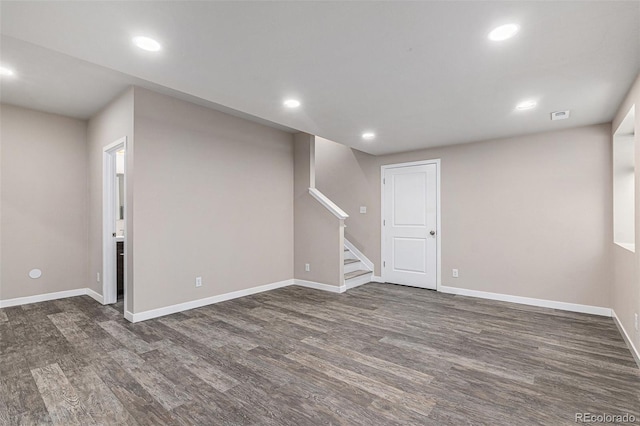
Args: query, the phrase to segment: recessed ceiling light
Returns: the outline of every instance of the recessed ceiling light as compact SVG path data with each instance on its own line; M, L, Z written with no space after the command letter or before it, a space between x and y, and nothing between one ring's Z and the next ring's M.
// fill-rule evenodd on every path
M14 71L6 67L2 66L0 66L0 76L12 76L15 74Z
M288 107L289 108L296 108L300 106L301 104L301 102L295 99L288 99L283 102L284 106Z
M138 36L133 38L132 40L135 45L141 49L148 51L155 52L161 50L161 46L159 42L151 38L142 36Z
M501 41L506 40L514 36L519 30L519 26L515 24L506 24L495 28L488 34L488 38L493 41Z
M375 133L371 132L366 132L362 134L362 138L366 140L371 140L375 138Z
M525 100L527 101L520 102L520 103L516 105L516 109L519 110L526 110L531 109L536 107L537 103L535 100Z

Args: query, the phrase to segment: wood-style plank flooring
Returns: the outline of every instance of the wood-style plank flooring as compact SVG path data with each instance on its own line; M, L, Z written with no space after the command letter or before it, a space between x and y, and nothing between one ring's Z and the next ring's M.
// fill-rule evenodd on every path
M443 294L401 286L369 284L339 295L297 287L285 288L135 324L128 323L114 307L102 306L86 296L0 309L0 424L117 425L448 425L470 424L479 425L574 425L575 412L633 414L640 425L640 374L612 319Z

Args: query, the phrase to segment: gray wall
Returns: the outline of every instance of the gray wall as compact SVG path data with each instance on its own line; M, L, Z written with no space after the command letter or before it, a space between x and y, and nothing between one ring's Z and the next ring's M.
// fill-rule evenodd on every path
M111 102L89 121L87 143L89 172L88 176L89 188L89 270L86 286L102 295L102 278L99 284L96 279L96 273L103 274L102 212L103 160L104 147L109 145L123 137L127 137L127 163L126 167L127 197L128 210L127 215L127 236L126 240L127 264L127 310L131 311L133 304L133 273L134 267L132 253L133 255L134 231L132 225L133 213L131 207L133 203L133 189L134 177L133 173L134 143L133 137L134 99L134 89L130 88Z
M613 253L613 266L615 272L613 282L613 299L612 307L632 340L637 350L640 351L640 332L635 330L634 319L634 313L640 314L640 187L640 75L639 75L619 109L612 123L612 134L616 130L632 106L635 105L635 216L635 233L636 251L633 253L611 242Z
M313 185L314 163L312 159L314 142L314 136L304 133L297 133L295 137L295 155L294 196L295 216L294 221L295 231L294 278L339 287L343 281L343 222L335 216L309 194L309 187ZM310 271L305 271L305 264L310 264Z
M135 313L289 279L293 277L293 136L288 133L142 89L135 88L135 198L133 206L134 250ZM203 276L203 286L197 289L194 284L195 276Z
M370 155L320 137L315 137L315 183L317 188L349 215L345 221L344 238L350 241L372 261L380 244L380 207L379 194L376 198L376 191L380 192L379 174L375 174L375 156ZM359 211L360 206L367 206L367 213L362 215ZM375 263L375 275L380 275L379 263Z
M316 140L316 186L348 213L346 237L375 263L376 275L380 275L380 165L441 158L442 260L442 285L503 294L606 307L610 306L612 218L611 205L612 194L610 124L605 124L561 131L375 157L326 141ZM459 268L460 278L451 278L451 268ZM357 211L362 204L368 207L368 213L363 215Z
M322 237L333 247L340 234L316 230L333 227L334 218L306 193L307 170L297 169L294 188L294 147L292 135L142 89L130 89L86 123L64 117L3 105L1 119L1 247L0 298L5 299L86 287L102 292L94 277L102 268L102 147L124 136L128 136L128 226L129 284L136 283L135 292L129 287L129 311L137 312L288 279L294 277L333 284L341 281L332 271L334 260L316 256L310 239ZM548 133L376 157L316 138L316 186L348 213L346 236L373 261L380 275L380 165L436 158L442 158L443 284L470 289L591 305L612 306L639 348L640 337L633 327L633 313L640 311L640 256L612 244L611 126L607 124ZM614 130L633 103L640 104L640 81L636 82L612 123ZM304 199L317 217L305 222L294 217L294 203ZM37 266L45 272L40 280L29 280L27 272ZM204 276L203 288L194 288L194 276ZM450 278L451 267L460 269L460 279ZM312 274L304 273L304 263L312 263ZM636 134L636 163L640 153ZM367 205L367 215L357 211ZM640 189L636 174L636 193Z
M1 197L0 242L1 249L0 296L2 300L86 287L88 238L87 233L87 201L86 122L61 116L5 105L0 105L0 136L2 156L0 166ZM37 267L43 271L42 277L34 280L28 277L28 271Z

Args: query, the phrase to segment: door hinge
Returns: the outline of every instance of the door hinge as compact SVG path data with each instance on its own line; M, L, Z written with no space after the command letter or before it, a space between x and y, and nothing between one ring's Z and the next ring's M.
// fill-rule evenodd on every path
M386 267L386 263L387 262L383 261L383 267Z
M383 178L383 184L386 184L386 178Z
M386 220L383 220L383 226L386 226Z

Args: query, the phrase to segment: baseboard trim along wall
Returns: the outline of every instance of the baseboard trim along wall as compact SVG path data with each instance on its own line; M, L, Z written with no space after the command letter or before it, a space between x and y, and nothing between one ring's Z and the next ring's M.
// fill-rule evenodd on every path
M126 311L124 317L131 322L138 322L192 309L233 299L293 285L324 291L336 293L343 293L348 290L346 285L338 286L298 279L291 279L196 300L136 313ZM630 347L636 361L640 365L640 356L612 309L608 308L539 299L479 291L447 286L441 286L440 291L445 293L501 301L589 314L611 317L613 316L618 327L625 340ZM84 295L88 295L99 303L103 303L103 296L89 288L84 288L4 300L0 300L0 308L22 305ZM371 282L383 282L381 278L373 275Z
M104 304L104 299L102 295L93 290L89 288L86 289L86 294L101 304Z
M88 289L84 288L76 289L29 296L3 300L0 300L0 308L4 308L28 304L42 302L77 296L86 295Z
M188 310L238 298L267 291L289 286L294 285L325 291L340 293L346 291L346 286L339 287L326 284L303 280L292 279L282 281L263 285L196 300L137 313L125 312L125 318L134 323L163 316Z
M196 300L136 313L125 311L124 317L131 322L138 322L180 312L229 300L250 295L293 285L298 285L304 287L336 293L342 293L346 291L346 286L335 286L311 281L292 279L282 281L268 284ZM4 300L0 300L0 308L4 308L77 296L88 295L99 303L103 304L103 296L89 288L77 289Z
M547 300L496 293L487 292L447 286L442 285L439 290L444 293L494 300L554 309L610 317L612 316L612 310L608 308Z
M350 279L344 284L345 290L349 290L371 282L373 282L371 272L368 272L370 273L354 278Z
M188 310L238 298L267 291L289 286L294 285L325 291L337 293L342 293L347 290L345 286L338 287L331 285L310 281L295 279L290 279L282 281L259 286L210 297L187 302L137 313L125 312L125 318L134 323L163 316Z
M617 327L626 343L634 358L639 369L640 367L640 352L635 346L629 335L624 327L613 309L612 310L612 316Z
M305 280L295 279L293 285L296 285L304 287L309 288L325 291L336 293L344 293L347 289L344 284L340 287L332 285L310 281Z
M373 275L371 281L371 282L380 283L385 283L381 276L377 276Z
M277 282L241 290L231 292L195 300L177 304L159 308L136 313L126 312L125 318L134 323L146 320L164 316L221 302L262 292L293 285L295 281L292 279Z

